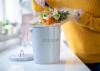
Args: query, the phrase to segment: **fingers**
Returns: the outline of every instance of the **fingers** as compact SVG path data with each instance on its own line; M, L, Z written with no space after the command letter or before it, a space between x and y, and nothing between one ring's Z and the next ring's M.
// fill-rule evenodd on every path
M71 9L68 11L70 15L69 16L70 19L79 20L80 16L83 14L83 10L81 9Z

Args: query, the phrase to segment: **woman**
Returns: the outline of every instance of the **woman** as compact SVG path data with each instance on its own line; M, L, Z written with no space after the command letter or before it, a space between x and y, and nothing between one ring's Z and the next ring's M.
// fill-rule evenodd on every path
M100 3L100 0L46 0L46 1L51 7L58 8L71 8L73 12L71 14L72 19L68 21L62 25L62 28L65 34L66 40L69 46L78 57L93 71L100 71L100 5L99 7Z

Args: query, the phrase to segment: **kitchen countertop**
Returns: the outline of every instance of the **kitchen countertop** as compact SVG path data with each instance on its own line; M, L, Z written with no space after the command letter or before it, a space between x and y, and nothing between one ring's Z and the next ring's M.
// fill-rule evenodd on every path
M11 58L9 57L17 53L17 55L22 48L18 45L19 46L15 46L11 49L6 50L2 52L0 52L0 71L91 71L77 56L73 53L64 41L63 38L64 40L64 36L62 31L61 37L61 41L60 56L60 63L58 64L35 64L34 60L32 61L18 62L12 61L8 58ZM29 47L24 48L24 52L27 54L33 54L33 50L32 47L29 46Z
M43 64L45 65L39 64L35 64L33 59L33 61L19 62L15 62L10 60L9 57L13 54L14 54L18 53L21 48L18 47L20 46L15 46L15 48L7 50L1 53L0 54L0 71L90 71L90 70L77 56L68 48L66 44L62 41L61 46L60 62L59 64ZM34 53L32 51L32 48L30 47L28 48L24 48L25 52L30 54Z

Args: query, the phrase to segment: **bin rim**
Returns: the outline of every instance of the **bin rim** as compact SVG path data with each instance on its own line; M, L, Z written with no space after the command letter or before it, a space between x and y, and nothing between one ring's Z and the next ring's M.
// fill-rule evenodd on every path
M54 27L61 27L57 25L58 26L33 26L30 28L43 28Z

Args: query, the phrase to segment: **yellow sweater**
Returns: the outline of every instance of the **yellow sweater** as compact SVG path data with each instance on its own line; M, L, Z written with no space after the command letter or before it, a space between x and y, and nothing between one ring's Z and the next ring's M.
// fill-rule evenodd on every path
M45 10L49 10L48 9L47 7L44 7L40 5L35 1L37 0L32 0L32 9L36 11L37 12L41 12Z
M64 32L66 37L66 41L68 42L69 46L80 58L82 60L86 63L94 63L99 62L100 64L100 5L99 7L100 3L100 0L47 0L50 5L54 7L63 7L76 9L80 9L80 8L84 10L85 12L81 17L79 21L78 22L74 21L71 20L67 22L63 25L62 24L62 28Z

